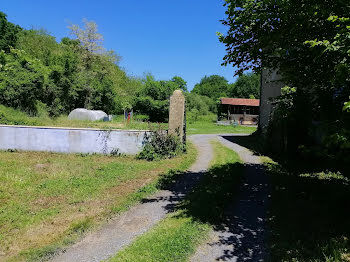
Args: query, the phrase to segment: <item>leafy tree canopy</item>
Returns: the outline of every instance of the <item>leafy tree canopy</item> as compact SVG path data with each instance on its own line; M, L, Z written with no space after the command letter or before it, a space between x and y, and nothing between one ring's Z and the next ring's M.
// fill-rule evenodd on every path
M247 70L252 70L259 72L262 67L277 68L283 77L283 81L288 85L297 89L295 96L304 97L309 96L313 97L312 103L305 105L309 107L315 119L325 118L331 118L339 113L344 101L349 97L350 88L349 45L350 23L349 17L350 11L350 2L345 0L331 0L327 1L311 0L302 0L298 1L288 0L246 0L242 1L226 0L227 17L222 24L229 26L226 35L220 35L220 41L226 45L227 54L224 58L224 64L231 64L238 68L237 75Z
M222 23L228 27L227 33L219 35L219 39L226 47L227 53L224 59L224 64L231 64L238 68L237 75L249 70L259 72L263 68L270 68L277 69L283 78L283 82L296 92L281 95L283 96L276 101L279 108L274 115L273 127L281 130L283 145L287 144L291 152L296 152L301 144L311 143L310 135L315 122L326 123L327 128L321 132L328 134L337 134L341 129L346 130L350 128L349 114L342 109L349 99L350 91L350 66L349 62L350 54L350 2L346 0L329 0L325 1L313 0L225 0L227 18ZM350 136L342 141L344 142L334 143L334 148L328 152L344 152L344 145L350 141ZM341 134L331 137L345 137ZM329 143L325 147L329 147Z
M175 76L170 80L175 83L178 87L177 89L180 89L184 91L184 92L188 92L187 86L187 82L182 78L178 76Z
M229 88L229 84L227 80L223 77L218 75L212 75L210 76L206 76L201 79L200 83L196 84L193 89L192 92L200 95L209 97L215 100L219 99L218 98L227 96L227 95Z
M116 63L119 59L114 52L97 52L104 46L99 46L101 37L97 31L97 25L93 22L85 21L86 25L84 29L74 27L77 39L63 38L60 43L45 30L15 30L20 28L6 21L6 14L0 13L1 32L4 32L5 37L0 39L2 52L0 56L0 103L24 110L35 115L36 103L44 103L50 114L54 116L70 112L73 108L82 107L92 109L100 109L110 113L119 113L122 109L122 104L131 100L130 97L134 96L139 88L143 85L141 81L129 77ZM16 48L11 48L14 40Z
M230 89L229 94L230 97L243 98L256 98L256 99L260 97L260 77L258 74L248 73L249 74L244 74L239 77L233 85L232 83L232 88Z
M148 115L150 120L153 121L162 122L167 121L168 116L169 104L169 99L173 92L178 89L187 90L187 86L185 81L181 77L175 76L171 80L167 81L163 80L158 81L151 75L147 75L144 81L144 85L140 88L136 95L134 103L135 107L135 111L144 114Z
M12 23L7 21L7 15L4 13L0 11L0 50L4 50L5 52L9 52L11 47L15 48L16 47L17 39L17 34L22 30L21 27Z

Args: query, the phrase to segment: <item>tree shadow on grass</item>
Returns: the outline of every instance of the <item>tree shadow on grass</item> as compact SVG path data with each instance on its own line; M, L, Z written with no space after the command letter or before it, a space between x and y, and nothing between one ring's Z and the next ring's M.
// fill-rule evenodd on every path
M350 198L350 180L339 173L321 172L325 169L323 163L307 161L294 158L279 158L281 165L269 165L266 172L271 185L270 190L271 198L268 215L269 261L350 261L350 220L349 216ZM266 154L258 135L237 137L229 136L223 138L250 149L259 155Z
M349 261L350 255L350 221L349 217L350 195L349 181L345 178L333 176L328 176L325 174L316 174L313 176L303 176L287 173L279 169L270 171L271 180L273 185L271 207L269 215L271 232L270 239L271 261Z

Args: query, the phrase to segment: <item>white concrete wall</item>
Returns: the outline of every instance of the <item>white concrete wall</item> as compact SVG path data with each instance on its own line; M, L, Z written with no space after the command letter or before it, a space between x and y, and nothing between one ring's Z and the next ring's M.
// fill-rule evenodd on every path
M66 153L97 153L106 154L117 149L119 153L130 154L137 154L140 150L141 152L144 135L146 131L118 130L112 130L108 131L96 129L63 128L43 127L15 126L0 125L0 150L5 150L12 149L28 151L44 151Z

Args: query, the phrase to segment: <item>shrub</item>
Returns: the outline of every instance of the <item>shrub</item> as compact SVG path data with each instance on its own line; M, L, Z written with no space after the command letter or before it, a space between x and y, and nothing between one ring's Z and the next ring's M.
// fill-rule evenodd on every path
M179 136L170 135L164 130L158 129L149 133L145 133L144 141L143 142L144 146L142 151L137 155L137 159L144 159L150 161L162 159L175 157L175 156L180 154L185 150L185 145L180 140Z

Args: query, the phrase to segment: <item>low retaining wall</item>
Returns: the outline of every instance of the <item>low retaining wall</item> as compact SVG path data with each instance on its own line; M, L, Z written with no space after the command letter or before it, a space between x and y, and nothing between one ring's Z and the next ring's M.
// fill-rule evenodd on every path
M64 153L95 153L108 154L114 151L125 154L136 154L141 151L143 139L146 131L122 130L106 130L83 128L66 128L44 127L18 126L0 125L0 150L10 150L39 151L44 151Z

